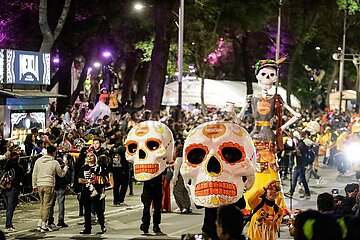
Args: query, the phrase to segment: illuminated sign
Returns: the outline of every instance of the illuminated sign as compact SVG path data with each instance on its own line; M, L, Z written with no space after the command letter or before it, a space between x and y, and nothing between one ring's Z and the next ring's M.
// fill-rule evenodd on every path
M1 50L0 59L1 62L1 54L4 59L3 64L4 64L3 71L0 64L0 71L3 77L0 76L0 82L7 84L20 84L43 85L50 85L50 53L43 53L26 51L14 50Z

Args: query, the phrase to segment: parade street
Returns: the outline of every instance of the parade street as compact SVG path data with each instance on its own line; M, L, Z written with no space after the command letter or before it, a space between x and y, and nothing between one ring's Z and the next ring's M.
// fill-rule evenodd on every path
M100 233L100 227L96 222L93 226L91 235L80 235L79 233L83 228L83 217L78 217L78 203L75 195L68 195L66 198L65 222L70 226L66 228L55 228L52 232L42 233L36 231L36 227L38 219L39 203L35 201L28 203L21 203L14 215L14 226L17 228L18 232L7 235L7 239L111 239L181 239L181 234L192 233L201 233L201 229L204 210L193 207L193 214L180 214L173 198L171 204L172 208L172 212L168 213L162 213L162 221L160 225L163 235L154 235L152 231L152 225L150 225L150 234L144 235L139 229L142 210L142 205L140 200L140 196L142 189L142 184L134 185L135 196L127 196L125 200L127 206L116 207L112 206L112 190L106 191L106 208L105 212L107 232L103 234ZM318 184L316 179L310 179L311 199L302 200L297 188L294 194L292 203L290 203L290 199L286 197L286 203L288 208L305 210L310 208L316 210L316 199L318 194L325 192L331 192L331 189L336 188L340 189L340 194L344 196L344 188L347 183L356 182L354 173L349 170L345 176L339 177L337 170L320 164L320 168L319 173L322 178L322 183ZM288 228L284 222L281 227L280 235L280 239L291 239L288 232ZM289 191L290 179L283 181L284 192ZM0 213L2 224L5 220L5 212L3 209ZM57 209L55 209L55 219L57 219ZM244 234L246 237L247 225L244 230Z

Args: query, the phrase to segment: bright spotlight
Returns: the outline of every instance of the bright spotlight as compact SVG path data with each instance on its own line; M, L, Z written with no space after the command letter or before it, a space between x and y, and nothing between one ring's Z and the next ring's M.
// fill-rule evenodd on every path
M138 11L143 9L144 8L146 7L144 5L140 3L136 3L134 6L135 9L138 10Z

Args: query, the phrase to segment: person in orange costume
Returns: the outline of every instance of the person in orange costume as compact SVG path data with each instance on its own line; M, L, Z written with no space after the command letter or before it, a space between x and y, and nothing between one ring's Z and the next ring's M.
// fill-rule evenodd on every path
M253 213L249 227L248 231L248 235L251 240L271 240L276 239L276 235L279 230L280 226L284 213L283 209L275 203L275 199L276 199L281 189L277 181L271 179L265 187L261 189L257 189L255 193L248 198L248 203L253 211Z

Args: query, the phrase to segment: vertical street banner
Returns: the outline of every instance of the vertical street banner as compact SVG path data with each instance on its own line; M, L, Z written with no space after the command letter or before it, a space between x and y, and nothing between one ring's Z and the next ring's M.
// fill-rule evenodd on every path
M0 83L1 85L4 81L4 74L5 68L4 70L5 61L4 50L2 49L0 49Z

